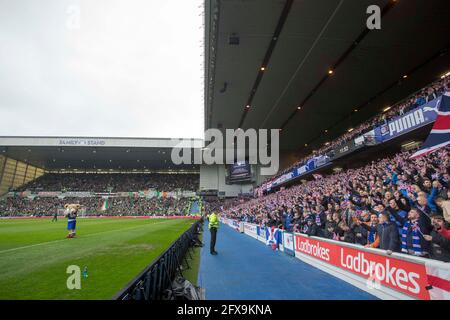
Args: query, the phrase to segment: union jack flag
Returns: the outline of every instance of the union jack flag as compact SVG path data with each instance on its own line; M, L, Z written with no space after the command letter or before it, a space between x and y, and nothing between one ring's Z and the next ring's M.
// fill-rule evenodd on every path
M450 89L448 89L446 93L441 97L437 104L437 112L438 114L432 129L428 137L421 147L422 148L415 153L409 158L416 158L430 153L449 144L450 142Z

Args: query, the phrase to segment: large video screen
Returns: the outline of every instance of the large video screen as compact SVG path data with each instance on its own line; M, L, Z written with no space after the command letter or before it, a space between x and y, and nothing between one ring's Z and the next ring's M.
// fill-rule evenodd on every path
M228 170L228 175L227 179L229 183L236 183L251 182L252 179L251 166L248 162L244 161L246 162L237 162L231 165L229 165Z

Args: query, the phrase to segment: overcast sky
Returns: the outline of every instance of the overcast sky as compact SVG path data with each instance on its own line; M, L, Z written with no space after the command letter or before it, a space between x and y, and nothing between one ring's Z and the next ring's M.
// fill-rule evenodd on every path
M0 135L63 136L170 137L202 138L203 134L203 31L202 0L12 0L0 0Z

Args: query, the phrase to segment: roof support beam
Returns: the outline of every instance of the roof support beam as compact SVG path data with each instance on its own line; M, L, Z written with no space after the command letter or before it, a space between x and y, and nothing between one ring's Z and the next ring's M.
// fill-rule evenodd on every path
M267 68L272 54L275 47L280 34L282 30L293 3L293 0L286 0L285 4L279 19L273 35L262 62L261 67ZM246 116L250 109L245 106L251 107L253 99L255 95L259 85L263 77L265 70L260 69L250 92L250 95L244 108L238 127L242 129Z
M330 76L330 74L326 74L300 103L301 109L295 108L288 118L283 122L280 128L284 129L289 122L300 110L304 110L304 107L308 100L314 95ZM338 67L347 57L358 45L365 37L365 36L371 31L366 27L353 42L347 49L337 60L331 67L331 70L335 71ZM383 8L381 12L381 17L388 13L390 9L394 8L395 2L390 0Z

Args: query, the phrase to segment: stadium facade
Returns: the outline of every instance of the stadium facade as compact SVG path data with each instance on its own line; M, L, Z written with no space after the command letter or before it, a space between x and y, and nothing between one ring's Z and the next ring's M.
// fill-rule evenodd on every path
M202 191L224 197L230 197L252 193L254 185L261 182L265 177L260 176L258 166L254 165L250 182L235 184L227 183L228 167L222 164L213 165L187 164L173 165L171 154L174 147L186 148L193 153L202 151L205 142L200 139L141 138L82 137L9 137L0 137L0 195L5 195L8 191L13 190L48 173L80 173L129 173L142 174L157 173L180 174L197 174L201 177L198 191Z

